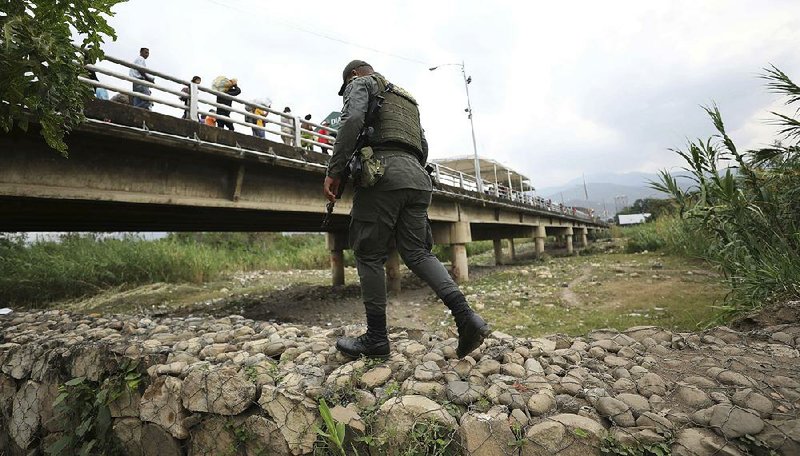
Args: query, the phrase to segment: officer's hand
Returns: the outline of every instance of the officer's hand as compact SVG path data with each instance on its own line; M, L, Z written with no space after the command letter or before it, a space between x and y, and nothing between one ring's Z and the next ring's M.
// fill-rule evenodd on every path
M325 196L329 201L334 202L336 198L336 194L338 190L340 183L340 179L326 176L323 186L323 192Z

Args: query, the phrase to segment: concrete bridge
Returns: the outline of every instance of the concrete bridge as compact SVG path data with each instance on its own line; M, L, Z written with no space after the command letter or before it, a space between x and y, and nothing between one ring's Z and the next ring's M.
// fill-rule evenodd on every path
M89 121L68 135L69 155L68 159L48 148L33 123L27 133L17 130L0 136L0 231L275 231L320 232L325 202L320 189L328 156L279 143L108 101L92 101L85 110ZM468 280L466 243L477 240L494 240L496 260L503 261L502 239L516 239L535 239L536 253L543 253L546 236L559 236L571 253L575 236L581 246L587 245L589 230L605 229L603 224L584 215L550 211L534 206L445 185L435 191L429 213L436 243L451 245L454 278L460 281ZM347 193L337 205L328 233L334 285L344 283L342 252L346 247L351 195ZM399 287L399 257L393 253L387 266L392 288Z

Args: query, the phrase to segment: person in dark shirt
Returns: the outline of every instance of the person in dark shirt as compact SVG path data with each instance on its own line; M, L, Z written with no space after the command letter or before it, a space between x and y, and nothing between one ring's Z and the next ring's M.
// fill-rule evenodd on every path
M236 79L230 79L223 92L231 96L238 96L241 92ZM232 122L224 119L217 118L217 126L221 128L227 128L232 131L234 130L234 126ZM216 101L220 104L231 106L232 100L218 96ZM217 116L223 116L230 117L230 111L223 108L217 108Z

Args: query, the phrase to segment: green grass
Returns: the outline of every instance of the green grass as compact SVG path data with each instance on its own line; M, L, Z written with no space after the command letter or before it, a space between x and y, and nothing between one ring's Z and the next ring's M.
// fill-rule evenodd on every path
M92 295L114 287L128 287L159 282L200 284L217 279L229 272L262 269L280 270L293 269L322 269L329 266L329 255L323 235L284 236L272 234L250 235L241 233L206 235L176 235L156 241L146 241L135 238L101 240L91 236L66 236L59 242L42 242L26 245L18 241L7 239L0 243L0 301L10 305L41 306L53 301Z
M592 329L608 327L622 330L636 325L654 325L677 330L695 330L713 321L721 313L718 307L729 290L720 276L707 270L707 264L677 256L648 253L633 254L596 255L585 257L566 257L541 263L519 266L489 274L468 284L464 291L471 297L471 302L495 329L517 336L528 337L556 333L581 335ZM566 283L578 302L569 303L564 297ZM433 320L441 320L442 316L433 309L430 314ZM660 269L651 269L656 264Z

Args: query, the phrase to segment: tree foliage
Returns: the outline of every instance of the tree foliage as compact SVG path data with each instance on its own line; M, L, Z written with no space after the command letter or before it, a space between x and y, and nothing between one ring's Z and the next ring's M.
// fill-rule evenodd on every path
M674 213L677 205L676 201L673 199L644 198L635 200L633 205L623 208L618 214L629 214L650 213L651 215L650 220L655 220L659 218L663 215L668 215Z
M771 147L755 150L740 151L726 130L721 113L716 104L705 108L718 134L709 139L691 142L685 150L674 150L685 160L693 185L686 192L678 187L673 176L664 170L660 173L660 181L650 184L654 188L671 195L680 206L680 214L697 236L704 236L709 240L706 257L717 264L726 274L739 300L732 310L758 306L772 299L800 299L800 179L800 121L795 117L773 112L773 123L779 127L779 138ZM800 88L785 74L773 66L764 71L768 89L786 97L786 105L800 103Z
M92 98L92 89L78 80L79 75L86 76L85 63L94 63L103 56L101 48L105 37L116 38L113 28L107 22L106 17L113 15L111 8L122 0L1 0L0 5L0 82L0 126L6 133L16 125L25 130L32 118L41 124L41 133L51 147L66 155L65 134L84 120L83 111L85 102ZM73 43L73 35L78 37L79 43Z

